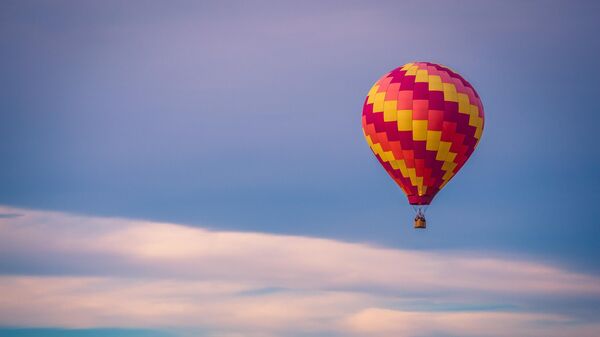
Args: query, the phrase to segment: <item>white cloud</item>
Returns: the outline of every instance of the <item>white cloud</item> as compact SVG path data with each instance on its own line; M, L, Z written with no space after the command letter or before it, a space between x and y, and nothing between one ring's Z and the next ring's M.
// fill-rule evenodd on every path
M592 335L599 330L598 322L578 320L561 310L534 308L536 300L575 301L582 298L600 300L600 281L597 277L573 272L527 259L490 258L471 252L427 252L385 248L316 238L239 232L222 232L170 224L111 218L85 217L52 212L44 212L0 207L0 212L24 214L19 217L0 219L0 262L5 265L18 260L20 274L0 276L0 325L84 327L102 326L196 328L206 330L215 335L274 336L306 335L311 332L332 335L396 336L450 335L495 336L510 335L529 336ZM49 271L66 276L26 276ZM471 307L496 306L502 309L476 310Z

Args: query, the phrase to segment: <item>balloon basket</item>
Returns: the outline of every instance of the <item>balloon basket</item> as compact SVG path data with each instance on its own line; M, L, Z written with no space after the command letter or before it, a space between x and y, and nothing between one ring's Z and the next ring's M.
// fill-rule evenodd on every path
M414 228L417 229L425 229L426 227L426 222L425 218L416 218L414 222Z

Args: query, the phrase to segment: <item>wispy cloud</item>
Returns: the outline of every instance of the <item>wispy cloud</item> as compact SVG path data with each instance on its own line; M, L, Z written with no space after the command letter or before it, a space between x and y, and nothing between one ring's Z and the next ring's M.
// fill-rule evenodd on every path
M489 256L474 252L428 252L387 248L315 238L254 233L214 231L172 224L112 218L84 217L60 213L0 208L0 213L20 213L21 217L0 219L0 269L4 274L0 279L0 325L78 327L143 327L199 329L220 336L242 332L244 336L290 336L317 333L326 335L419 336L427 335L498 336L511 335L528 336L595 335L600 329L597 319L576 316L577 310L563 310L562 303L583 300L600 302L600 280L594 276L573 272L532 260ZM539 302L554 304L542 307L536 306Z
M15 213L0 213L0 218L13 218L21 216L21 214Z

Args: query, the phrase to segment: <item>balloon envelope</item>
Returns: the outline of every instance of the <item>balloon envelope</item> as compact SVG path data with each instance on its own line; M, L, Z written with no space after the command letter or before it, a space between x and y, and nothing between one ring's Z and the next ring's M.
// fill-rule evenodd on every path
M405 193L411 205L428 205L439 191L448 183L461 168L475 149L481 137L484 125L484 110L479 96L473 87L461 76L447 67L437 64L425 62L414 62L395 69L381 77L373 86L367 96L363 107L362 124L364 135L371 149L383 167Z

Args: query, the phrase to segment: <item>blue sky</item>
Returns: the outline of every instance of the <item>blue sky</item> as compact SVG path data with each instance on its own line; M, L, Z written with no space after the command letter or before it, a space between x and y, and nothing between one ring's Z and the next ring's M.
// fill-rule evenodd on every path
M400 250L452 253L548 264L567 271L597 276L600 271L599 221L600 153L597 140L600 42L599 4L592 1L518 1L286 2L148 2L142 6L135 2L5 1L0 4L0 138L0 203L6 207L5 214L47 211L84 215L94 220L104 216L180 224L210 230L313 237ZM482 98L487 118L482 141L468 163L436 198L428 211L428 231L412 230L412 212L404 196L374 159L359 129L362 103L370 85L388 70L413 60L438 62L454 68L473 84ZM27 257L25 251L5 251L0 257L0 273L5 275L98 274L93 270L81 271L59 253L45 265ZM580 297L572 298L579 308L589 307ZM12 224L17 218L7 216L0 220Z

